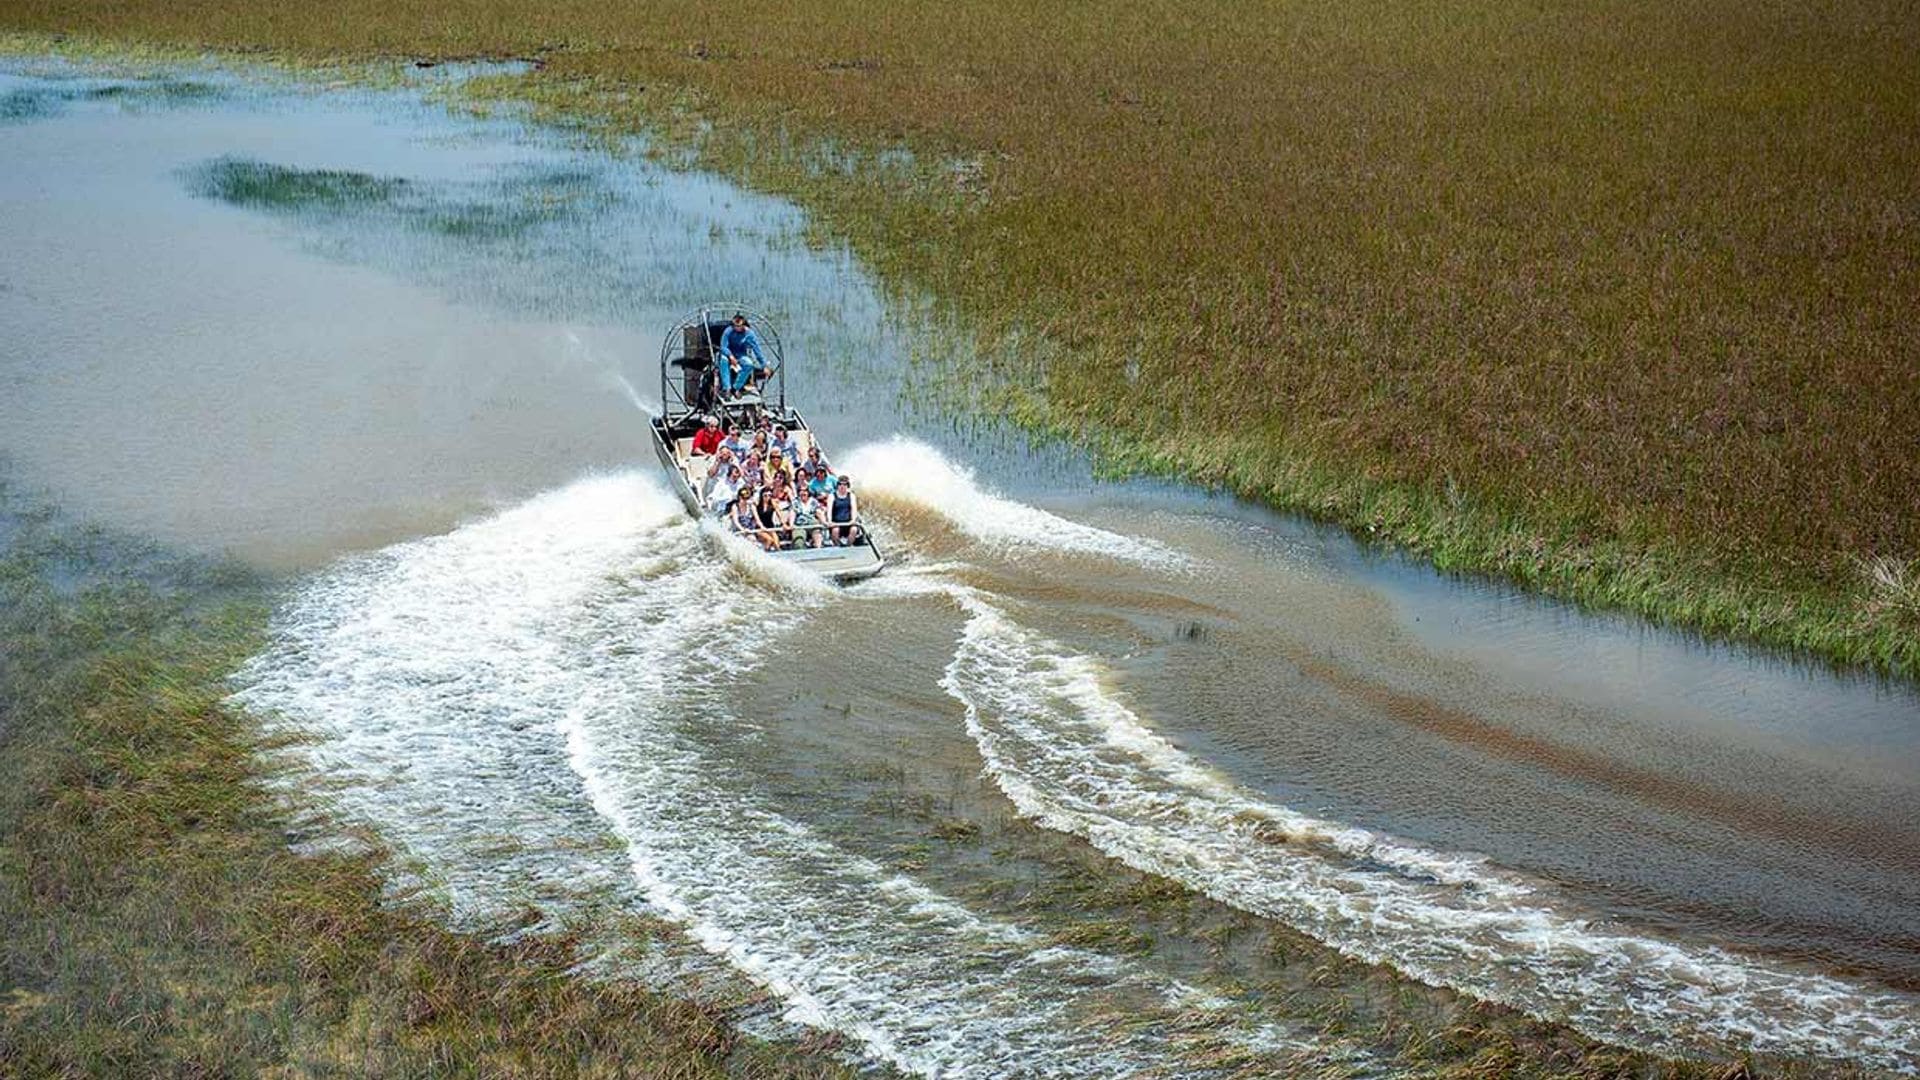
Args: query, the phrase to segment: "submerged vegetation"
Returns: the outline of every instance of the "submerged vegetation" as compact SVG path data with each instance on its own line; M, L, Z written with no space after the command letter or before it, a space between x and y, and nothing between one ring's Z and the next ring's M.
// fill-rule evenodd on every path
M580 201L600 195L592 177L570 172L533 175L490 185L432 184L347 170L299 168L233 157L221 157L184 169L184 181L197 196L255 210L366 226L366 216L376 214L412 230L465 242L512 241L574 213Z
M174 558L103 531L68 527L47 508L0 506L0 927L0 1076L378 1075L636 1075L686 1077L821 1077L842 1075L829 1042L814 1050L769 1044L739 1034L722 1006L690 1003L620 981L579 978L580 943L572 933L509 935L492 943L441 928L423 906L389 902L380 850L372 842L302 854L290 849L288 812L269 791L271 753L255 725L224 703L227 674L258 645L267 594L248 572ZM627 935L644 946L649 928L636 924Z
M11 27L195 47L270 49L308 59L405 55L537 57L536 70L489 88L613 129L646 130L754 186L796 197L896 285L939 297L1012 359L992 375L1036 425L1107 441L1121 464L1168 469L1339 521L1457 568L1508 575L1557 594L1898 671L1920 670L1920 616L1884 583L1911 579L1920 551L1920 341L1907 309L1920 288L1920 75L1912 64L1920 26L1885 0L1841 8L1760 8L1718 0L1659 6L1614 1L1567 11L1519 4L1097 6L824 4L691 6L650 0L513 6L407 0L372 8L321 1L292 16L264 4L69 6L17 0L1 18Z
M218 100L222 95L218 89L205 83L174 79L152 79L133 85L116 84L104 86L84 87L61 91L11 91L0 95L0 123L40 118L57 113L65 102L78 100L115 101L130 107L151 104L170 106Z
M357 204L387 201L406 186L405 180L338 170L307 170L254 161L222 158L193 169L188 180L196 194L241 206L278 210L340 210Z

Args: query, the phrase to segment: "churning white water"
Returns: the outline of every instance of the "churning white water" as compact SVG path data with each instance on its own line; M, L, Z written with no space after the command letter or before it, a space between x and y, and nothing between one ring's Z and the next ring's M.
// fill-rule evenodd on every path
M1223 902L1294 925L1351 955L1568 1023L1608 1041L1679 1053L1732 1044L1785 1052L1815 1052L1907 1071L1920 1067L1920 1004L1914 998L1715 949L1670 943L1568 912L1546 889L1475 859L1424 851L1379 834L1298 813L1235 787L1154 733L1110 688L1100 663L1016 624L986 596L956 584L949 593L969 617L943 684L966 708L969 726L995 783L1033 821L1081 837L1131 866L1178 880Z
M337 788L339 813L374 826L424 865L462 909L480 909L490 889L505 903L579 874L578 886L610 889L607 851L565 803L590 806L621 843L618 859L649 908L679 923L697 943L778 995L792 1020L849 1034L872 1056L918 1074L959 1077L1119 1075L1156 1066L1181 1071L1167 1040L1301 1050L1311 1044L1276 1027L1227 1015L1228 1002L1113 956L1054 944L1040 934L979 913L893 869L845 852L784 814L724 761L705 756L687 733L693 725L734 725L727 688L835 602L818 588L784 588L761 555L704 536L654 482L631 475L591 478L445 536L344 562L305 587L278 619L274 646L243 672L240 701L314 734L309 762ZM538 866L481 872L473 848L510 843L550 856Z
M1452 856L1290 810L1240 788L1173 746L1127 706L1099 661L1013 622L1002 599L948 580L937 567L906 570L843 595L687 520L654 481L623 474L587 479L446 535L347 560L305 586L278 619L274 645L243 672L242 702L313 733L309 762L329 780L342 815L371 825L425 866L461 916L538 896L564 911L567 890L631 897L676 921L707 951L777 994L790 1020L850 1034L872 1056L926 1076L1119 1075L1166 1062L1166 1038L1204 1016L1219 1039L1302 1048L1299 1036L1220 1019L1228 1003L1116 957L1058 945L1001 917L986 916L898 871L842 850L781 810L748 776L689 736L703 728L754 725L730 709L730 687L799 640L829 632L837 604L948 596L965 619L942 686L961 703L988 774L1024 816L1229 904L1300 928L1350 954L1570 1023L1605 1039L1675 1052L1738 1045L1913 1069L1920 1031L1912 998L1712 948L1672 943L1582 916L1547 887L1468 856ZM948 503L1019 518L1021 508L954 473ZM1130 550L1118 535L1102 549Z
M1161 542L1081 524L993 492L979 483L972 470L918 440L898 437L856 448L840 465L864 492L935 514L969 537L1001 553L1044 552L1100 556L1168 570L1190 567L1192 559Z

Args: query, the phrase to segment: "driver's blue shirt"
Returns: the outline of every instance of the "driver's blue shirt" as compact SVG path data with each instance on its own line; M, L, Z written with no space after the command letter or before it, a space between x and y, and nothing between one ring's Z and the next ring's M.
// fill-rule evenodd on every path
M740 356L744 364L746 356L752 355L754 367L764 369L767 365L761 350L758 336L751 327L743 328L729 326L722 336L720 346L722 356Z

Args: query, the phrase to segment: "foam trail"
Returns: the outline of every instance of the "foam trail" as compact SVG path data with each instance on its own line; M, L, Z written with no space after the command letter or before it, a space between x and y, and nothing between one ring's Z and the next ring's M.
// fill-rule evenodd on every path
M460 929L487 929L517 918L528 903L554 920L586 902L638 903L638 895L603 823L584 804L584 792L548 731L510 721L500 701L545 692L555 677L553 652L532 630L543 612L572 603L596 575L650 550L660 553L690 541L689 527L671 527L679 505L648 484L617 477L589 479L447 536L416 541L341 562L303 587L296 601L275 617L271 645L236 674L235 702L309 738L294 753L329 788L328 809L336 819L375 829L407 864L423 866L425 874L403 884L437 891ZM486 695L470 694L462 686L475 671L487 671L494 685ZM433 628L461 621L461 634L440 635ZM493 604L492 597L520 593L519 604ZM378 648L381 662L369 666L365 654Z
M753 777L703 748L699 736L753 728L728 710L733 683L838 595L758 584L754 567L715 549L659 487L635 475L586 480L456 532L343 563L300 592L277 621L273 646L248 666L239 700L313 731L313 761L347 786L351 808L472 903L512 908L521 877L485 875L486 851L515 842L554 876L586 867L581 884L676 920L696 943L775 994L790 1020L846 1033L866 1052L909 1072L939 1077L1208 1075L1178 1057L1224 1047L1357 1060L1359 1056L1237 1013L1232 1005L1123 959L1065 946L1004 920L982 916L890 868L844 851L770 804Z
M700 531L709 542L719 549L742 575L759 585L798 596L819 599L835 594L835 586L822 576L803 567L776 557L732 531L718 519L704 516L700 522Z
M850 1034L876 1057L908 1072L945 1077L1126 1075L1157 1068L1173 1075L1205 1075L1170 1060L1166 1039L1171 1030L1202 1040L1228 1004L1104 954L1057 946L1012 924L985 917L883 865L842 851L753 794L755 785L680 733L689 728L741 725L725 706L740 658L778 654L781 641L822 597L789 597L782 620L768 620L765 596L692 579L616 597L583 613L570 632L595 674L560 722L574 766L597 809L628 842L633 869L648 898L683 924L699 943L772 990L789 1006L789 1019ZM1237 1033L1244 1042L1301 1052L1313 1047L1299 1036L1267 1025ZM1099 1014L1116 1007L1130 1018L1118 1028Z
M1035 550L1099 556L1165 569L1185 569L1193 564L1187 556L1154 540L1128 536L1071 521L983 489L970 469L953 463L936 449L918 441L897 437L885 442L857 447L840 464L865 496L874 495L939 515L965 535L1004 551Z
M1353 956L1574 1025L1604 1040L1668 1052L1723 1052L1727 1046L1844 1059L1909 1073L1920 1070L1920 998L1709 948L1676 944L1577 917L1539 886L1477 860L1426 852L1375 834L1298 814L1227 782L1154 733L1104 687L1099 665L1013 622L978 591L954 585L948 593L969 617L942 685L962 704L989 773L1025 817L1084 839L1129 865L1177 880L1226 903L1288 923Z

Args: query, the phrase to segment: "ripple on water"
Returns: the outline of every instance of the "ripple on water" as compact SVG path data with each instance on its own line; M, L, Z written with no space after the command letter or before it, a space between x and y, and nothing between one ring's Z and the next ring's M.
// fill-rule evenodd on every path
M1101 665L1013 622L989 597L956 584L950 593L969 618L943 684L967 710L969 727L995 781L1024 814L1046 826L1080 836L1135 868L1167 876L1231 905L1296 926L1350 954L1576 1026L1608 1041L1669 1052L1720 1052L1729 1046L1848 1059L1900 1070L1920 1068L1920 998L1707 947L1682 945L1598 922L1570 909L1549 888L1474 859L1427 851L1363 829L1311 818L1236 787L1153 732L1109 689Z

